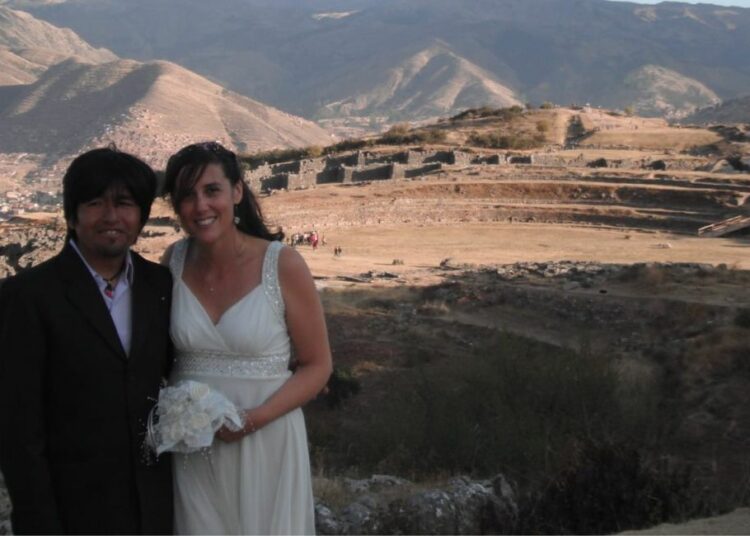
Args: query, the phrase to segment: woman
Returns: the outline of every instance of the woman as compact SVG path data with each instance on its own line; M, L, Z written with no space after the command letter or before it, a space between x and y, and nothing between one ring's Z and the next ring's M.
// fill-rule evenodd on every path
M281 245L282 233L273 233L266 227L259 206L243 179L235 154L215 142L189 145L171 157L166 169L166 191L188 237L172 245L166 256L174 278L171 332L177 354L172 382L189 379L205 383L225 394L242 412L245 426L239 431L222 428L209 454L175 455L175 528L178 533L223 534L277 534L314 533L314 515L307 438L301 406L322 390L331 372L331 357L322 308L310 273L302 257L294 250ZM288 370L292 344L298 365L293 374Z

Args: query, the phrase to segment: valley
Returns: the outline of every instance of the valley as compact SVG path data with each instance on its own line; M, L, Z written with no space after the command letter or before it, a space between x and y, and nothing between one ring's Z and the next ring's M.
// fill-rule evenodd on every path
M750 416L743 401L750 384L746 363L750 304L750 236L746 227L712 239L699 235L700 229L730 217L747 215L750 175L731 166L732 155L747 154L747 142L734 131L673 128L653 120L564 109L523 112L512 120L468 117L398 132L408 138L423 129L445 129L444 141L436 145L383 145L374 140L362 149L295 161L269 161L247 172L268 219L290 235L316 230L325 241L317 248L297 246L314 274L324 304L339 381L307 410L318 498L331 511L327 521L365 534L376 525L356 525L346 514L358 498L338 490L343 478L361 478L376 473L397 474L424 486L457 473L482 478L500 472L512 482L520 515L510 531L545 532L545 522L574 523L572 513L560 513L559 498L538 493L552 482L566 486L564 478L592 448L611 449L610 456L626 456L625 445L640 454L639 468L656 487L689 470L671 509L658 513L632 510L629 525L596 525L596 532L648 526L637 516L673 521L725 512L746 503L750 471L745 454L750 435ZM47 258L60 248L63 231L59 214L39 214L2 223L1 269L11 273ZM498 394L492 409L502 415L517 405L529 421L552 427L543 438L523 423L503 425L508 437L499 441L483 419L462 421L474 400L469 393L478 382L491 382L476 392ZM167 202L159 200L136 249L154 261L181 233ZM467 144L499 129L521 137L541 120L560 126L544 131L549 138L543 149L497 150ZM447 393L430 403L442 407L459 436L425 413L430 398L414 398L413 386L425 384L429 393ZM532 409L549 405L552 396L580 406L587 415ZM571 143L567 126L573 118L589 127ZM532 391L526 392L504 379L509 374L523 374ZM418 432L426 426L441 439L431 448ZM304 183L304 172L311 178L340 177L341 182ZM385 515L385 507L368 505L371 516ZM437 168L424 162L447 155ZM465 444L455 437L474 437L478 443ZM593 482L585 485L602 498ZM451 399L452 389L467 393Z
M143 158L160 173L169 155L188 143L215 139L235 151L269 222L290 237L316 231L320 245L295 244L311 269L325 309L335 368L327 390L306 407L319 533L611 533L735 512L719 524L680 525L663 530L732 533L744 525L750 500L750 413L746 401L750 380L750 111L747 98L750 9L668 3L649 5L581 0L574 10L552 10L566 0L508 0L500 10L493 2L411 2L326 0L301 7L297 0L220 0L216 5L190 0L99 2L0 0L0 280L39 264L62 249L65 232L60 195L62 174L75 154L112 143ZM155 262L184 233L167 200L159 198L134 249ZM8 501L0 480L0 534L7 534Z

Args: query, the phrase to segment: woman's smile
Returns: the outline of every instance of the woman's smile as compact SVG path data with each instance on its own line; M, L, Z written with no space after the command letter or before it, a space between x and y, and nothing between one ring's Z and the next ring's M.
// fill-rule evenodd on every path
M234 205L241 200L242 192L240 188L233 187L220 165L211 163L207 166L190 191L179 204L179 216L187 233L199 240L207 242L212 242L233 231Z
M217 218L215 217L206 217L208 218L204 218L196 220L195 220L197 225L202 227L206 227L210 225L214 222L215 222Z

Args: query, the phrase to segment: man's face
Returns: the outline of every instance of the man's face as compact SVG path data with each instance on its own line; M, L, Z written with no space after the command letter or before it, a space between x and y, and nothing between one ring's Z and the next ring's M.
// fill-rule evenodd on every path
M100 259L111 259L125 255L129 247L134 244L141 229L140 217L141 212L139 207L128 190L121 187L111 187L100 196L78 205L77 212L77 222L68 222L69 227L75 231L77 236L76 242L84 256L90 263Z

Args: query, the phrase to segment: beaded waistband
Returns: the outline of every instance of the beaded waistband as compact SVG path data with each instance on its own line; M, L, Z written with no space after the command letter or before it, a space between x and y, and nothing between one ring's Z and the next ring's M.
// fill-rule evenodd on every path
M255 357L228 352L212 351L190 351L177 353L175 368L176 373L188 373L237 378L270 378L288 375L289 354L284 354Z

